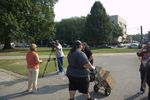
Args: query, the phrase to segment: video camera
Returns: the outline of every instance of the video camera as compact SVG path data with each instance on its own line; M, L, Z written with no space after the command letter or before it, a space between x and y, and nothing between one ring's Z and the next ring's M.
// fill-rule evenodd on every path
M49 43L49 47L53 48L51 49L54 50L54 49L58 44L58 40L55 41L53 41Z
M51 46L53 52L55 47L56 46L56 42L54 41L52 41Z

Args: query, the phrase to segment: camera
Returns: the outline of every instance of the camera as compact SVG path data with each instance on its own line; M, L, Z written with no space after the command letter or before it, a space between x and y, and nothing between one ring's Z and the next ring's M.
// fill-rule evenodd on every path
M49 47L53 48L52 49L53 52L54 50L58 45L58 40L55 41L53 41L49 43Z
M52 41L51 46L53 52L56 46L56 42L54 41Z
M55 41L52 41L52 44L51 44L53 48L55 45Z

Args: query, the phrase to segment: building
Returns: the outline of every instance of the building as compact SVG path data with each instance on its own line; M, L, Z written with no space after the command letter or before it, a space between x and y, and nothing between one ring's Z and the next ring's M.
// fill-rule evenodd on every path
M126 21L124 19L117 15L114 15L110 16L111 21L114 23L119 25L123 30L123 36L119 36L117 40L116 38L116 41L121 42L125 42L127 37L127 28Z

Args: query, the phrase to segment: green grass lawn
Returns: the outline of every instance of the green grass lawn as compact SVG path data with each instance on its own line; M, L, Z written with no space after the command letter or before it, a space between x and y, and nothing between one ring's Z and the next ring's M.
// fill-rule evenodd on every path
M23 59L18 60L17 58L17 60L15 59L11 60L0 60L0 68L2 68L16 73L26 76L27 74L27 70L26 61ZM54 60L49 62L48 63L45 74L49 74L48 73L56 71L55 62ZM47 60L48 59L41 59L44 61L40 64L40 68L39 75L41 77L43 73L46 66ZM67 62L65 57L64 63L64 67L68 66L67 65Z
M25 56L29 49L27 48L16 48L12 50L6 50L4 51L0 50L0 56ZM123 48L119 48L107 49L99 49L95 48L97 49L92 49L92 52L95 53L116 53L131 52L135 52L138 50L136 49ZM38 50L39 55L49 55L51 52L51 48L45 48L47 47L43 48L39 47ZM63 50L65 54L66 55L67 55L70 49L71 48L64 48Z
M14 59L12 60L0 60L0 68L1 68L17 73L23 75L27 75L27 72L26 63L25 59L19 59L19 60ZM115 48L111 49L92 49L92 51L94 54L97 53L121 53L125 52L123 53L130 52L137 52L137 49L120 48L119 48ZM25 56L28 51L28 48L17 48L13 50L2 51L1 49L0 53L0 56ZM38 51L39 55L49 55L51 51L51 48L38 48ZM47 66L46 74L52 72L56 71L54 61L52 61L48 63L48 68ZM43 62L40 66L40 71L39 76L42 76L42 74L46 65L47 61L47 59L43 59L42 58ZM66 48L64 50L63 48L65 55L67 55L70 49ZM64 61L64 66L67 67L67 62L66 57Z
M27 48L14 48L16 49L8 50L0 50L0 56L23 56L27 54L25 53L27 53L29 49ZM51 48L48 48L44 47L46 48L40 47L38 48L37 49L37 50L40 56L41 55L49 55L51 52ZM70 49L68 48L64 48L63 50L65 54L69 54L68 53Z

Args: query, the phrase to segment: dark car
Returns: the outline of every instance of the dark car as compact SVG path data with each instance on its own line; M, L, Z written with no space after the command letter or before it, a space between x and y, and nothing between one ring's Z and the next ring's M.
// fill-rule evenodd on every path
M103 45L99 45L96 47L101 48L113 48L107 44L101 44Z
M129 45L128 48L135 48L135 49L139 48L139 44L137 43L133 43Z

